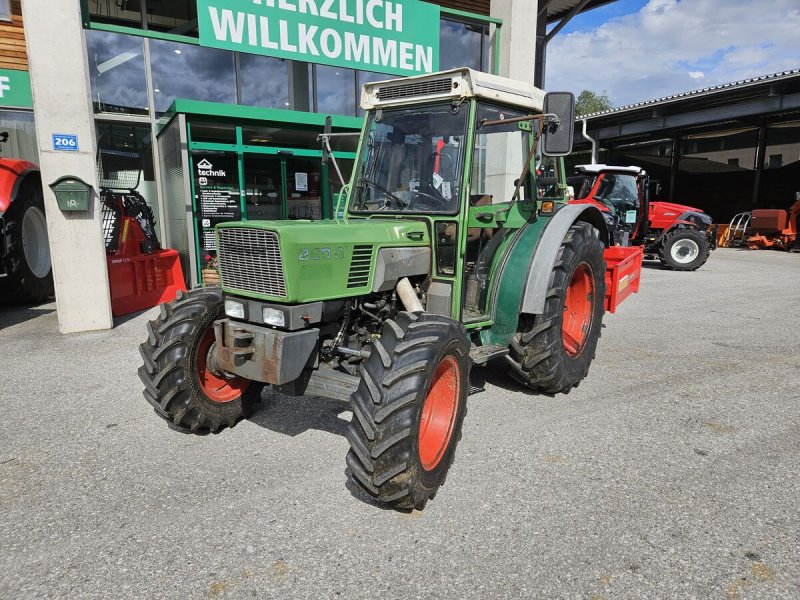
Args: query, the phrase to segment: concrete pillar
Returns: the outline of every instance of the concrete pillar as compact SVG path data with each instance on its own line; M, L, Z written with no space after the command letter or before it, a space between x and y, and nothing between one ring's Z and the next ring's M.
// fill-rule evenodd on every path
M538 2L531 0L491 0L490 16L502 19L503 23L500 34L500 75L533 84L534 80L536 45L537 18Z
M74 0L25 0L22 5L30 70L36 129L52 260L59 328L61 333L108 329L113 326L107 270L95 163L96 149L96 136L93 118L85 41L81 22L80 3ZM49 184L64 175L75 175L95 188L88 212L61 213ZM54 151L52 139L53 133L78 135L78 151Z

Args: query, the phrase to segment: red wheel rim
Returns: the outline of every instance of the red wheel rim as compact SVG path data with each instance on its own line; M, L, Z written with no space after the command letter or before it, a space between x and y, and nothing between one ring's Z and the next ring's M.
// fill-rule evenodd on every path
M562 337L565 350L569 356L576 357L581 353L585 345L592 322L595 293L593 273L590 265L584 262L580 264L574 272L566 293L562 323Z
M238 399L249 385L250 381L239 377L235 377L230 379L217 376L207 368L208 353L215 340L213 327L210 327L203 335L198 345L195 363L198 382L203 393L211 400L218 403L226 403Z
M460 382L458 364L456 358L452 356L447 356L437 366L431 385L423 406L420 421L418 445L421 464L426 471L434 469L440 462L449 444L456 418L460 393Z

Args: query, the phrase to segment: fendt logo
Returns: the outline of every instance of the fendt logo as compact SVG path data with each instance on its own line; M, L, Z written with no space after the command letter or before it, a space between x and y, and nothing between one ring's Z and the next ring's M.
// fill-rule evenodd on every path
M205 176L218 177L222 177L226 176L226 170L213 170L213 164L206 159L202 159L197 165L197 169L198 175Z

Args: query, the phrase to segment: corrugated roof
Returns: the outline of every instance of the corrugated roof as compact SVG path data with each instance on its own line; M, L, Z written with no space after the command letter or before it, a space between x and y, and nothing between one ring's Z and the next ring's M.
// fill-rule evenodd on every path
M689 98L701 97L733 89L739 89L769 81L775 81L800 76L800 68L746 79L724 84L699 89L631 104L604 111L579 115L575 120L581 120L585 118L592 118L637 109L655 106Z

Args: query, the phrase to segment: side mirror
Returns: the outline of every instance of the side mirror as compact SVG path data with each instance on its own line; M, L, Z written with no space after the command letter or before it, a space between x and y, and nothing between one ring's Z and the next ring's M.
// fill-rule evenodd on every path
M543 153L548 156L566 156L572 151L574 131L575 111L575 96L570 92L550 92L545 95L544 102L544 113L557 115L559 122L546 125L543 134Z

